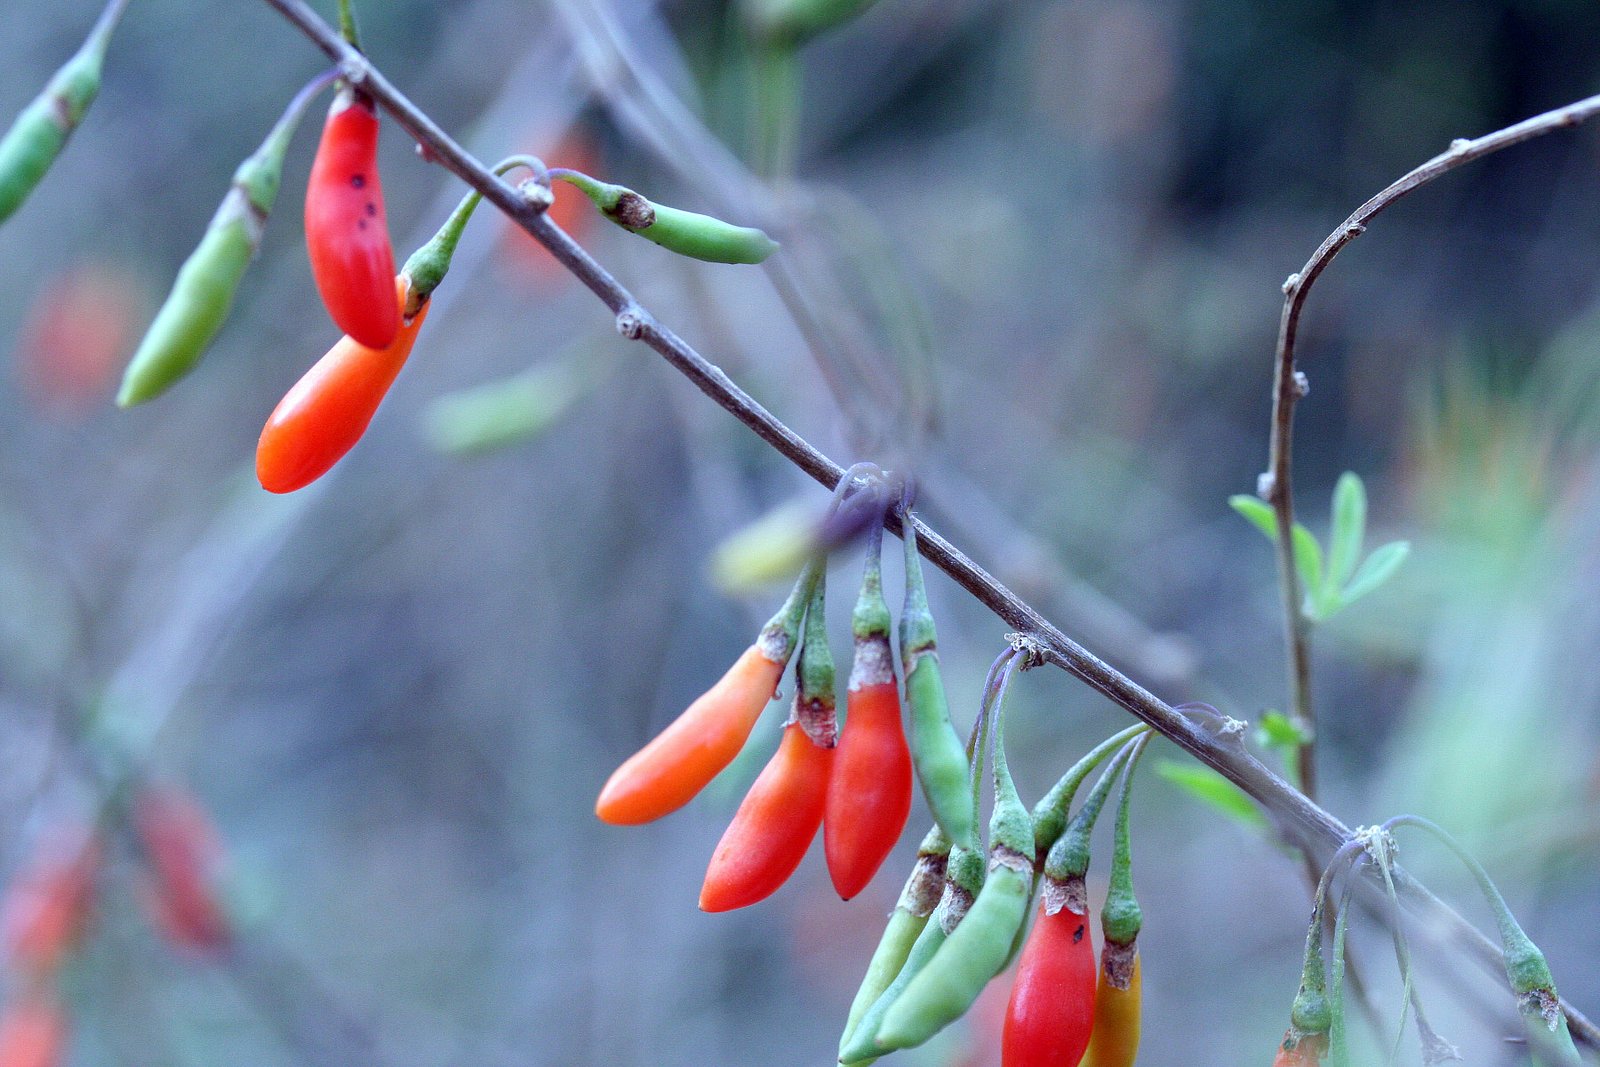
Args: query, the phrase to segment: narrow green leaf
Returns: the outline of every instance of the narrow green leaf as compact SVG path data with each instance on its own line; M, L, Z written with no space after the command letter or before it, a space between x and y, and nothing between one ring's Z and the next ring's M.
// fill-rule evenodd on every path
M1258 529L1271 541L1277 542L1277 522L1275 513L1270 505L1256 497L1243 494L1230 496L1228 503L1238 513Z
M1362 479L1354 472L1345 472L1338 481L1333 498L1332 523L1328 565L1329 585L1336 588L1344 586L1349 580L1360 557L1363 543L1367 506L1366 495Z
M810 501L793 500L779 506L727 537L713 549L710 562L711 578L719 588L732 595L744 594L767 584L792 578L817 551L818 512Z
M1319 608L1325 601L1326 595L1323 591L1323 556L1321 547L1313 534L1300 523L1295 523L1292 533L1292 546L1297 570L1306 590L1308 602L1315 608ZM1314 619L1322 617L1317 610L1310 613Z
M588 384L585 375L567 362L557 362L509 377L436 398L425 412L425 430L436 450L457 455L489 452L533 439L551 427L582 394Z
M1410 545L1404 541L1396 541L1384 545L1374 550L1362 564L1341 594L1343 603L1349 604L1375 590L1390 579L1409 555Z
M1317 622L1323 622L1335 615L1345 606L1340 590L1330 584L1325 577L1323 586L1308 590L1304 610L1309 618Z
M1303 731L1286 715L1277 711L1269 711L1263 715L1258 725L1257 735L1258 743L1267 749L1280 749L1292 752L1304 744L1307 739Z
M1236 786L1216 772L1206 767L1170 760L1162 760L1155 769L1161 777L1201 801L1250 828L1258 829L1266 827L1266 820L1253 801Z

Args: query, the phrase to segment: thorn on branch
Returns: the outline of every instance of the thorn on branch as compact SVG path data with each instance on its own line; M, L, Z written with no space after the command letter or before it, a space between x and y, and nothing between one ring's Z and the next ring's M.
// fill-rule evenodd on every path
M1309 395L1310 388L1308 376L1303 372L1299 371L1295 371L1293 375L1292 380L1294 391L1296 397L1302 399Z

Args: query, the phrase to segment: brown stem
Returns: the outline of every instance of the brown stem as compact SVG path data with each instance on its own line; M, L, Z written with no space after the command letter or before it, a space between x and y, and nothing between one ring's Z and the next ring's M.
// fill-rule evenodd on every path
M620 334L648 345L701 390L797 467L825 486L835 487L846 471L755 401L718 368L651 315L624 287L543 213L458 144L301 0L264 0L340 66L345 77L366 92L424 147L427 156L450 170L539 241L614 313ZM1238 786L1265 808L1288 839L1317 857L1327 857L1354 837L1343 823L1254 758L1226 721L1217 728L1197 724L1079 645L921 520L911 516L924 557L1009 625L1033 638L1043 656L1146 723ZM1494 944L1425 888L1396 869L1396 879L1409 903L1456 930L1479 963L1502 973L1504 959ZM1573 1034L1589 1046L1600 1048L1600 1028L1563 1001ZM1507 144L1582 120L1572 119L1520 136ZM901 519L892 513L885 526L900 534ZM1588 102L1592 111L1600 109L1600 96Z
M1296 368L1295 352L1300 320L1311 286L1342 249L1365 231L1371 220L1401 198L1462 165L1539 136L1578 125L1600 112L1600 98L1597 94L1474 139L1456 139L1446 151L1415 168L1367 200L1322 242L1298 273L1291 274L1282 287L1285 295L1276 352L1273 412L1268 471L1262 481L1260 495L1273 505L1278 521L1278 563L1289 647L1291 708L1299 724L1308 731L1308 739L1299 752L1298 766L1304 793L1314 796L1313 748L1315 741L1315 720L1310 698L1309 621L1303 614L1291 538L1294 521L1292 485L1292 434L1294 405L1306 392L1306 379Z

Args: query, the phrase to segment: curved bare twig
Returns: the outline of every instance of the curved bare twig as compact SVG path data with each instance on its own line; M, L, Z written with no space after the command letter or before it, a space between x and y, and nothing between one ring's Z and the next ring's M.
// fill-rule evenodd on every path
M1342 249L1365 232L1371 220L1403 197L1465 164L1548 133L1573 128L1600 113L1600 98L1597 94L1474 139L1456 139L1446 151L1415 168L1363 203L1321 243L1300 271L1290 275L1283 285L1285 297L1276 351L1273 412L1268 466L1258 493L1273 506L1278 522L1277 561L1289 654L1290 707L1311 740L1299 747L1299 778L1307 796L1314 796L1315 769L1314 756L1315 717L1310 694L1310 649L1309 620L1304 616L1291 539L1294 522L1292 475L1292 430L1295 404L1306 394L1306 379L1297 371L1295 353L1299 324L1311 287Z

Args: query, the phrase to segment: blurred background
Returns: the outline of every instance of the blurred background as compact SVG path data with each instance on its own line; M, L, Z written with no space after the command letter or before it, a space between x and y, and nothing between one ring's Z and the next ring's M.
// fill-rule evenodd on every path
M602 306L489 210L473 222L409 365L362 443L328 478L289 498L262 493L250 467L256 434L280 396L337 337L309 279L299 214L321 103L292 146L284 189L229 321L198 371L164 398L127 412L110 403L121 368L243 159L322 58L264 3L135 0L112 44L102 95L41 189L0 232L0 332L10 352L0 414L0 873L14 898L131 774L188 797L233 936L175 939L148 920L148 874L124 822L105 838L91 926L63 975L73 1064L830 1064L844 1014L928 820L919 803L899 852L858 900L839 902L816 851L775 898L730 916L696 910L704 865L786 714L774 703L742 759L688 808L646 828L604 827L591 810L605 776L721 674L784 596L784 585L729 594L709 576L715 545L775 505L825 496L646 350L618 339ZM656 314L829 455L916 471L926 518L1065 629L1168 701L1203 700L1252 722L1287 699L1271 546L1226 506L1264 467L1279 284L1358 203L1449 144L1600 91L1600 9L1583 0L1271 3L1267 0L886 0L779 62L751 47L741 6L712 0L395 0L358 4L366 50L390 78L483 160L528 150L680 205L767 228L785 247L762 268L695 264L609 226L559 189L558 216ZM1324 539L1335 479L1356 470L1370 493L1370 544L1405 538L1413 553L1393 581L1315 632L1322 800L1351 826L1409 810L1444 823L1489 866L1575 1004L1600 1011L1600 660L1600 135L1580 128L1475 163L1399 204L1341 256L1311 297L1299 355L1312 384L1295 439L1300 517ZM1145 910L1146 1064L1269 1063L1295 991L1308 899L1298 860L1260 827L1226 817L1147 771L1135 803L1135 876ZM1008 741L1028 801L1127 716L1060 672L1035 671L1013 687ZM1419 985L1435 1025L1477 1064L1519 1063L1502 991L1416 929ZM19 111L84 36L98 5L15 0L0 7L0 111ZM387 124L381 162L397 257L431 235L463 190ZM1004 626L937 574L930 585L958 726L968 725ZM962 1024L901 1060L910 1067L997 1065L1003 980ZM1384 933L1362 919L1351 939L1389 1033L1358 1028L1358 1060L1391 1044L1402 998ZM1471 884L1434 846L1406 841L1402 860L1487 928ZM510 378L509 415L485 432L447 399ZM843 660L860 553L835 559L832 625Z

